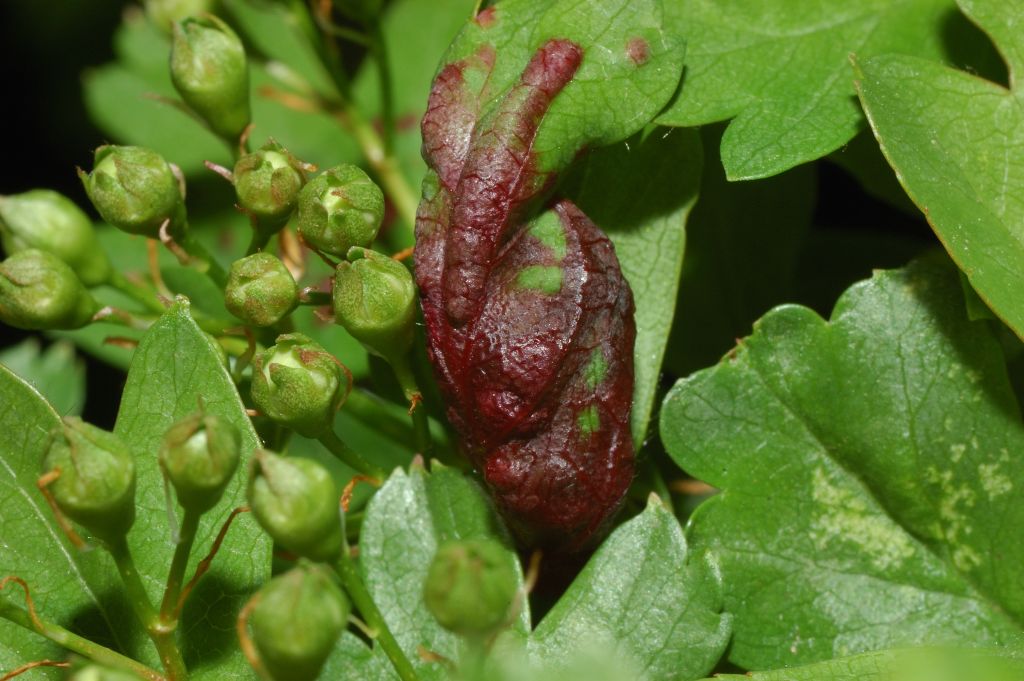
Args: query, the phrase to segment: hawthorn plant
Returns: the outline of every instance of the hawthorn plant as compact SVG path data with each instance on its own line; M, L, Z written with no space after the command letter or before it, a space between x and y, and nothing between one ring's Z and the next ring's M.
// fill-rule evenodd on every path
M116 61L84 75L86 106L108 139L78 171L89 207L45 187L0 196L0 322L39 334L0 352L0 659L1 678L342 680L699 679L747 674L760 681L1020 679L1024 676L1024 431L1018 397L1024 387L1021 106L1015 75L1024 66L1023 3L992 0L824 0L812 6L780 0L150 0L127 9L115 37ZM839 176L873 225L826 230ZM125 371L122 386L85 385L78 352ZM118 400L113 424L83 421L83 400Z

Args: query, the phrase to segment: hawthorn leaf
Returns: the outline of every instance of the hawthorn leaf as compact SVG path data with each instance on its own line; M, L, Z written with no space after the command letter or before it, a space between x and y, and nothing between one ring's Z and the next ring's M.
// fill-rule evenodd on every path
M830 153L850 140L864 125L848 73L848 59L851 52L863 57L893 51L938 59L943 56L943 28L955 7L952 0L831 0L795 5L785 0L665 0L667 22L687 43L687 70L680 94L656 122L665 125L692 126L732 119L722 139L721 157L729 180L755 179L769 176Z
M715 676L715 681L834 681L962 681L966 679L983 679L987 681L1016 681L1024 675L1024 660L1017 651L999 648L989 649L923 649L886 650L839 658L801 667L740 675L724 674Z
M29 383L45 397L59 415L80 415L85 401L85 367L81 358L77 357L73 344L65 340L60 340L43 349L37 337L29 337L20 343L0 351L0 363Z
M700 132L706 159L697 203L687 223L687 244L665 366L677 376L684 376L695 370L713 364L735 345L736 339L748 334L754 321L771 307L791 298L798 256L809 228L817 195L816 171L810 166L802 166L760 182L728 183L718 155L722 126L708 126ZM668 309L673 303L670 299L661 310Z
M372 649L350 631L344 631L320 674L320 678L342 681L397 681L399 678L388 658L378 647Z
M136 497L137 519L127 538L140 574L152 601L160 602L174 548L165 502L164 485L156 455L164 433L175 421L195 411L201 397L206 410L232 422L242 434L242 457L238 471L218 504L202 517L187 575L192 576L200 559L204 557L232 509L245 504L246 466L258 439L216 345L192 320L187 301L179 299L147 332L134 353L114 431L136 452L137 488ZM195 679L215 679L236 674L249 674L249 667L236 642L233 623L247 596L270 577L271 542L249 515L241 515L233 524L209 571L188 600L179 627L183 635L184 655Z
M27 580L37 610L41 618L90 635L106 643L120 647L129 643L127 638L111 638L115 623L125 612L120 597L120 585L112 562L100 551L81 551L75 548L59 528L49 507L36 485L52 432L61 425L59 415L37 390L0 364L0 469L0 577L17 576ZM59 659L64 654L61 648L38 635L0 618L0 673L8 672L26 663L41 659ZM0 593L0 602L24 608L24 594L16 584L10 583ZM61 678L55 671L36 672L46 678Z
M565 593L531 635L527 646L532 660L549 676L563 669L570 671L580 655L597 654L611 659L634 679L689 681L709 672L719 660L730 638L730 616L722 613L720 588L716 567L690 551L675 515L653 494L644 512L616 529L603 543Z
M631 429L637 449L644 441L658 385L675 303L686 238L686 222L697 197L702 165L701 141L696 131L653 128L624 143L598 150L589 156L579 172L578 185L570 192L577 204L612 240L621 268L633 292L637 333L634 349L635 380Z
M920 258L905 269L881 272L846 291L827 322L809 309L793 305L780 307L765 315L729 358L676 384L664 401L660 432L668 453L686 472L722 490L693 514L687 534L694 551L711 551L721 566L726 611L735 616L730 660L751 670L805 663L889 647L920 644L999 645L1019 636L1024 618L1024 545L1015 535L1024 518L1018 483L1024 473L1024 428L999 345L988 325L967 320L957 271L944 258Z
M923 211L941 241L987 305L1020 336L1024 337L1024 303L1018 294L1024 277L1024 204L1018 191L1024 181L1024 166L1019 152L1024 145L1024 114L1020 111L1024 92L1014 80L1024 65L1024 43L1017 29L1021 9L1020 4L978 0L964 1L960 7L994 39L1009 63L1010 89L937 63L898 54L859 59L854 68L862 104L883 151L912 200Z
M514 563L521 579L521 569L510 538L489 499L479 485L457 470L443 467L435 462L431 474L415 463L408 474L398 468L368 504L361 532L359 547L360 566L367 587L390 629L423 680L448 679L448 673L442 664L424 661L417 652L420 646L454 661L460 659L460 638L440 627L423 603L423 590L428 568L438 546L446 540L485 537L502 542L508 549L508 560ZM524 633L529 630L529 611L525 600L513 625L514 630Z

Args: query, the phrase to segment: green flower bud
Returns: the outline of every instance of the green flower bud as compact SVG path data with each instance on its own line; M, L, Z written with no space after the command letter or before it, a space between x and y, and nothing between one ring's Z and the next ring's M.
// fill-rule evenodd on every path
M129 233L158 238L160 226L170 218L172 231L184 225L184 204L178 182L168 163L156 152L140 147L104 145L96 150L93 172L78 171L89 198L105 221Z
M290 272L278 258L270 253L260 252L235 261L231 266L225 292L225 305L231 313L248 324L263 327L275 324L292 311L298 305L299 289Z
M189 415L172 425L163 438L159 452L159 462L165 474L175 490L180 505L187 510L202 513L215 506L220 499L238 464L241 445L241 434L232 424L223 418L200 410Z
M74 202L57 192L45 189L38 189L19 194L0 198L0 236L8 256L23 250L34 248L52 253L69 265L86 286L96 286L109 280L112 271L110 262L98 241L91 220Z
M62 512L103 541L112 542L123 537L134 522L135 471L132 453L118 436L84 422L76 417L64 417L60 430L56 432L44 459L43 470L47 472L59 469L61 474L49 485L49 489Z
M303 239L312 247L322 252L343 258L352 246L369 247L377 235L384 212L384 199L380 188L361 170L353 165L343 164L322 173L307 184L300 193L298 207L298 229Z
M248 500L253 513L266 532L279 544L298 556L319 561L335 560L339 555L344 541L339 504L340 494L332 477L326 468L312 460L299 458L284 458L266 450L258 450L254 455L248 488Z
M145 12L154 24L167 33L171 32L173 24L190 16L199 15L211 11L213 4L213 0L145 0Z
M264 665L275 679L291 681L311 681L316 679L347 623L350 607L348 599L335 582L329 570L319 565L302 564L271 580L259 592L260 599L250 617L254 642Z
M17 328L33 330L76 329L88 324L100 307L83 285L74 272L64 261L52 254L41 250L30 249L17 252L0 264L0 321Z
M371 250L355 247L349 251L349 261L338 264L334 278L333 303L336 320L370 351L387 359L404 355L412 344L416 298L415 287L411 273L401 262Z
M447 542L438 549L428 570L424 593L424 599L429 610L443 627L461 635L473 637L484 637L494 633L509 622L511 608L518 592L518 577L504 547L493 540L481 538Z
M242 156L235 165L233 173L238 204L262 224L266 224L271 230L276 231L285 224L296 206L300 191L305 183L304 165L279 144L271 141L255 152Z
M189 17L174 25L170 63L171 77L176 90L188 106L203 118L217 135L230 140L237 140L250 122L249 79L245 51L241 41L230 27L214 15L207 14L200 17Z
M253 366L252 397L257 408L273 420L290 428L304 436L314 438L333 425L334 415L347 394L348 386L342 367L331 354L304 334L287 334L278 337L276 344L257 356Z

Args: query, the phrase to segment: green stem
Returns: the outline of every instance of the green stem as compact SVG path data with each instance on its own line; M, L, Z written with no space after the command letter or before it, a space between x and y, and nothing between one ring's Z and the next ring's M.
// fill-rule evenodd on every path
M335 85L336 96L321 104L338 118L341 123L356 140L382 186L394 205L403 222L410 228L415 224L418 196L411 188L400 171L396 161L381 138L350 101L349 92L350 88L337 52L331 41L327 41L310 14L308 6L301 0L292 0L293 10Z
M147 287L134 284L129 281L118 270L113 270L107 283L114 288L137 301L149 310L155 313L162 315L167 309L157 296Z
M136 568L128 546L124 538L120 539L106 546L114 561L125 588L125 593L131 606L139 621L143 624L156 648L169 681L184 681L187 677L187 671L174 639L174 626L164 627L150 600Z
M209 276L218 287L223 290L227 281L227 274L202 243L190 232L186 232L179 244L193 261L192 266L199 271Z
M339 578L360 614L373 631L376 640L391 662L401 681L418 681L417 675L410 661L393 636L360 576L357 568L347 551L343 551L342 555L335 566Z
M39 619L34 621L29 613L24 609L0 599L0 617L26 629L34 632L54 642L68 650L102 665L131 672L148 681L164 681L164 677L158 672L134 660L101 645L77 635L58 625Z
M413 422L416 450L428 460L433 454L433 447L430 435L428 418L422 400L422 395L412 371L408 355L403 355L391 361L391 366L410 406L410 414Z
M248 246L245 255L248 256L252 255L264 249L267 245L274 233L269 234L259 229L254 229Z
M169 572L159 615L163 625L173 627L177 619L178 612L177 607L189 559L196 535L201 514L193 510L186 509L184 515L178 541Z
M383 481L386 477L383 470L369 463L360 455L352 449L338 437L332 428L328 428L317 439L342 462L364 475Z
M394 152L395 125L393 87L393 82L384 34L381 28L381 21L373 22L370 32L372 37L371 50L378 72L381 102L381 116L384 148L389 154Z

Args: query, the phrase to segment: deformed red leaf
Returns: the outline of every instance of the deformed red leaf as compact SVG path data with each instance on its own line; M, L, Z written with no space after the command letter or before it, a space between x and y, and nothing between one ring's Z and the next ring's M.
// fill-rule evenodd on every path
M448 406L448 416L460 435L464 451L481 473L508 524L523 543L573 551L587 546L617 510L633 477L634 458L629 423L633 386L633 300L609 239L569 200L550 200L554 175L540 170L533 144L540 125L555 98L571 81L586 56L578 44L554 38L535 51L516 83L484 115L480 113L481 95L470 84L484 82L495 63L494 49L486 45L468 58L446 65L436 77L423 124L424 154L430 169L417 221L416 270L426 324L429 352Z

